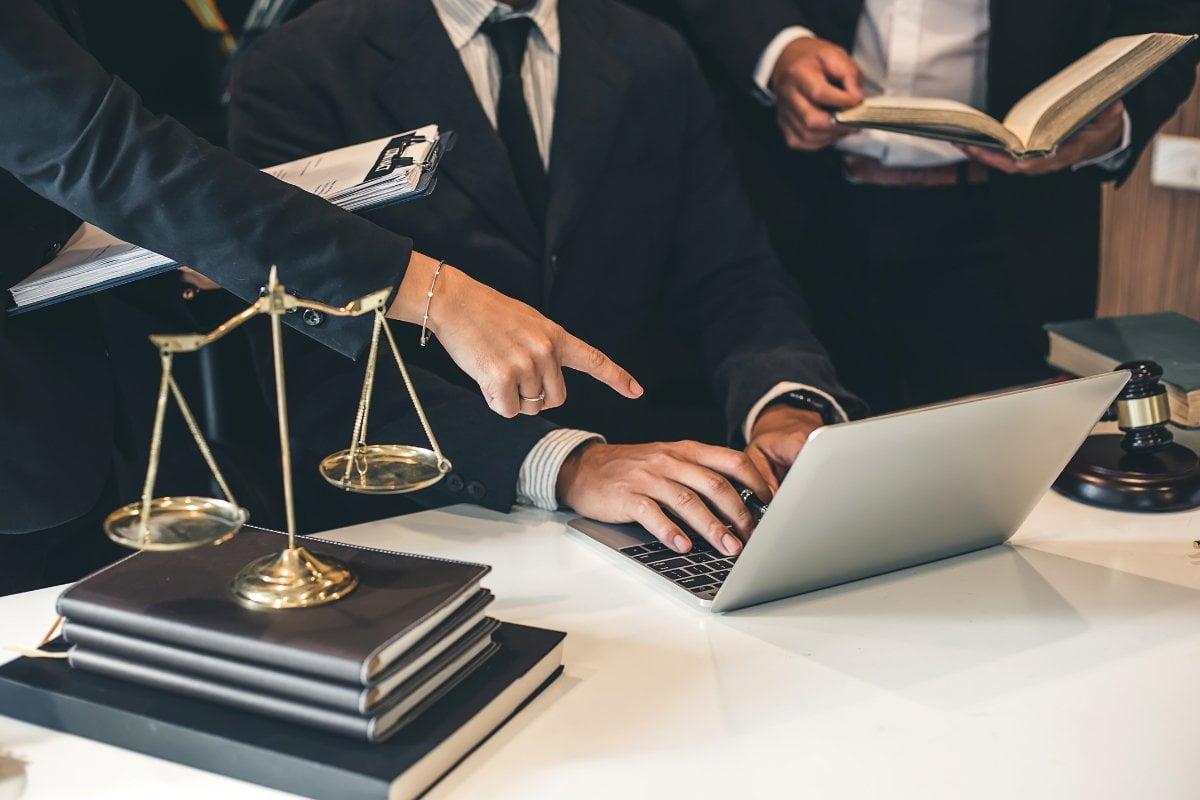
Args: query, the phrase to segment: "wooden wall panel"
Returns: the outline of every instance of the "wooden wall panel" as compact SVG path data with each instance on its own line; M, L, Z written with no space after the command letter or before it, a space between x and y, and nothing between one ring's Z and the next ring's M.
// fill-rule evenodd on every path
M1150 184L1152 145L1144 154L1135 172L1118 191L1106 185L1103 195L1103 223L1098 314L1104 316L1172 310L1200 318L1200 191L1158 188ZM1198 89L1163 128L1162 133L1200 137L1200 93Z

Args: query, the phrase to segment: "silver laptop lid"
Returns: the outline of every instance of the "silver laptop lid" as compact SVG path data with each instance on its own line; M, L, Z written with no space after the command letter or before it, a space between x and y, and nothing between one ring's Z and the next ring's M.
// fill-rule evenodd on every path
M1129 374L1124 371L822 428L811 436L780 488L764 518L713 601L712 611L726 611L1001 544L1017 530L1126 382Z

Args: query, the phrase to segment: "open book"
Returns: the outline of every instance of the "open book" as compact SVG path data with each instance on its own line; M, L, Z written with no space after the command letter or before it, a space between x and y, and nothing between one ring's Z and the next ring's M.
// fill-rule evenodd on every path
M1000 149L1018 158L1050 155L1066 139L1152 73L1196 37L1161 32L1112 38L1040 85L1021 99L1001 122L965 104L945 99L882 96L869 98L856 108L837 112L833 117L840 125L871 128Z
M433 189L434 172L442 153L453 140L449 132L443 136L435 124L418 129L306 157L262 170L274 177L320 197L347 210L354 211L376 208L422 196ZM15 305L8 313L19 313L152 275L178 266L174 260L121 240L88 223L81 225L55 258L10 289Z

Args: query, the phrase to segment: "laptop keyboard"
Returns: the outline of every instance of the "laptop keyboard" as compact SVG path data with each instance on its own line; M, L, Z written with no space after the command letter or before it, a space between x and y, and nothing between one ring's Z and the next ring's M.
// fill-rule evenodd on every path
M690 552L683 554L676 553L657 541L646 544L621 548L620 552L703 599L712 599L738 557L723 555L714 549L705 539L696 539Z

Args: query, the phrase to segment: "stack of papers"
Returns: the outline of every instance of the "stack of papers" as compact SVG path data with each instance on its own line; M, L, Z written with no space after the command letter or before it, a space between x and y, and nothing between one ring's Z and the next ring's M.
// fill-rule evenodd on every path
M307 157L262 170L272 176L325 199L351 212L377 208L423 195L432 189L434 172L443 150L443 139L436 124L419 129ZM10 289L16 307L11 313L25 311L152 275L177 266L177 261L121 240L87 223L80 227L54 259Z

